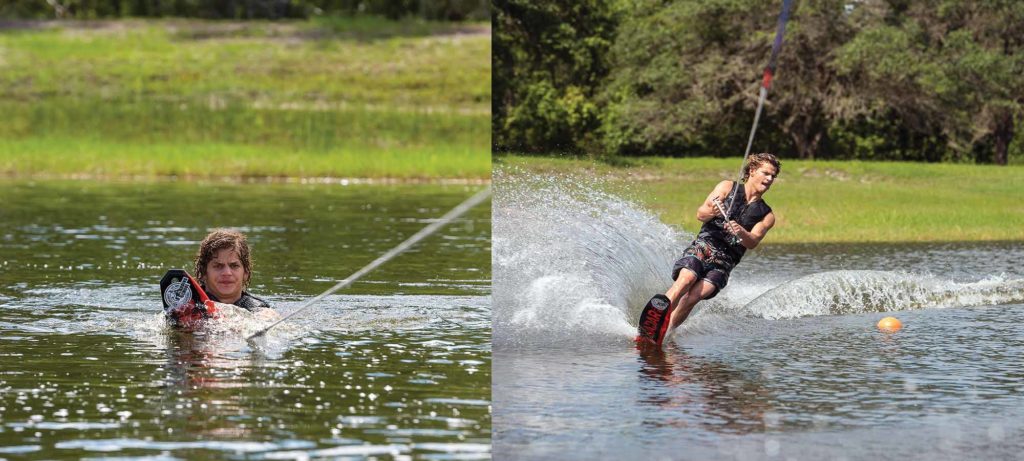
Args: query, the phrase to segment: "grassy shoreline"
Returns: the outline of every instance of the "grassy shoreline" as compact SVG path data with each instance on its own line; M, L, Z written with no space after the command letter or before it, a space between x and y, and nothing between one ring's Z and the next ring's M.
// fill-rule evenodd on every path
M221 143L162 143L140 144L103 140L52 139L0 140L0 175L15 178L139 178L175 177L189 179L233 178L318 178L376 178L410 182L454 179L485 180L490 178L491 167L488 154L454 148L446 149L442 146L389 149L371 148L339 148L321 152L267 146Z
M311 21L258 21L144 20L43 23L0 31L0 177L181 177L185 178L260 177L384 178L411 182L452 179L485 180L490 177L490 28L482 24L404 23L362 18L334 18Z
M1019 194L1019 186L1024 184L1024 169L1019 166L1002 167L982 165L930 164L896 162L859 162L783 160L781 176L765 198L777 215L777 223L764 242L773 244L822 243L991 241L1024 241L1024 203ZM693 232L700 226L694 216L696 208L719 180L736 178L741 159L696 158L684 159L645 158L628 160L626 165L616 166L584 160L529 157L509 155L494 157L495 169L542 175L570 175L600 178L607 190L620 194L659 215L662 222Z

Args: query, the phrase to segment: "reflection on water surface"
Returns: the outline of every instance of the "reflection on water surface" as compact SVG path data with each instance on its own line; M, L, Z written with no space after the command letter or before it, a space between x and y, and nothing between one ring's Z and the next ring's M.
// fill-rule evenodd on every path
M661 353L641 353L633 346L637 317L650 295L666 290L673 261L692 239L694 229L673 229L640 207L583 180L512 175L496 177L494 215L494 450L496 458L631 459L912 459L1015 458L1024 447L1018 435L1024 433L1024 330L1017 327L1024 321L1024 246L1018 242L914 244L765 245L748 254L732 274L728 286L714 299L702 302ZM904 328L895 334L880 332L874 324L888 314L902 320Z
M490 213L483 206L338 295L328 297L307 314L272 331L268 337L250 344L243 337L263 326L253 318L237 317L194 333L168 329L161 318L157 282L167 268L189 266L198 242L212 226L236 226L248 234L255 261L253 290L285 313L377 257L473 193L473 188L449 186L330 186L197 184L102 184L86 182L0 183L0 328L0 454L41 458L156 457L171 459L408 456L430 459L490 458Z

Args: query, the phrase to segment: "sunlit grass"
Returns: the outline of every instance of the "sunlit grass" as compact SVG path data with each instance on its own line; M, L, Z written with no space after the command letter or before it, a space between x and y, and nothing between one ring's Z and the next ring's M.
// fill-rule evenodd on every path
M0 174L19 177L31 176L85 177L104 178L130 176L179 176L197 178L238 177L314 177L424 179L457 178L489 178L491 167L486 151L468 150L441 144L424 147L381 148L377 146L356 144L323 150L281 148L274 146L218 143L162 142L141 144L133 142L50 137L24 140L0 140Z
M490 170L490 34L485 25L455 26L439 24L404 24L364 18L336 18L305 22L114 21L87 28L76 24L0 31L0 141L6 150L0 158L0 169L9 174L65 173L71 170L115 172L124 167L123 174L173 174L182 166L163 162L200 161L212 151L232 159L235 169L278 176L310 173L346 176L428 177L454 175L487 178ZM206 165L198 164L189 168L203 172ZM81 159L97 159L103 164L92 164Z
M778 221L766 241L775 243L818 242L871 242L1024 240L1024 206L1017 189L1024 183L1024 170L1019 166L1005 167L970 165L869 162L822 162L783 160L783 170L779 179L765 198L775 211ZM606 187L659 214L662 221L692 232L700 227L694 215L696 208L719 180L736 178L741 159L671 159L649 158L634 160L631 166L615 167L590 161L510 156L497 158L496 166L541 174L573 173L604 178Z

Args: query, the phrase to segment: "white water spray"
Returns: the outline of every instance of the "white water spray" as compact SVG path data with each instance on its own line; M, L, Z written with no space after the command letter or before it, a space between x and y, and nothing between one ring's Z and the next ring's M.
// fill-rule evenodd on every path
M633 339L639 311L652 294L664 292L670 284L671 267L693 236L665 225L652 213L620 197L603 191L600 180L570 176L547 177L499 169L495 174L495 198L493 206L493 340L496 348L549 344L574 344ZM981 306L1024 302L1024 280L995 277L973 282L952 281L932 276L874 270L838 270L805 275L776 285L760 280L748 280L734 273L728 287L714 299L701 302L684 326L687 333L711 333L756 319L779 320L810 316L854 314L928 308ZM743 264L766 263L762 261L748 261Z
M567 177L544 177L498 171L495 176L496 193L493 207L493 312L494 344L498 347L549 342L561 343L589 338L622 338L635 336L635 318L651 294L663 291L671 282L669 277L672 262L688 238L659 221L656 216L621 198L601 191L598 180Z
M751 315L768 319L781 319L825 315L841 315L871 312L886 312L927 308L966 307L1007 304L1024 302L1024 280L1007 280L1002 277L994 277L975 282L954 282L936 277L884 271L864 270L843 270L811 274L785 283L764 293L742 309Z

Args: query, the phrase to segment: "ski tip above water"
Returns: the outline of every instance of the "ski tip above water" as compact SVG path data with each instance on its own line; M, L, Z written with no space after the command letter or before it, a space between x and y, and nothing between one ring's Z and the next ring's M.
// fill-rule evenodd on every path
M653 346L661 346L668 328L672 310L671 301L664 295L658 294L651 298L645 306L641 313L638 325L638 333L636 340L638 347Z

